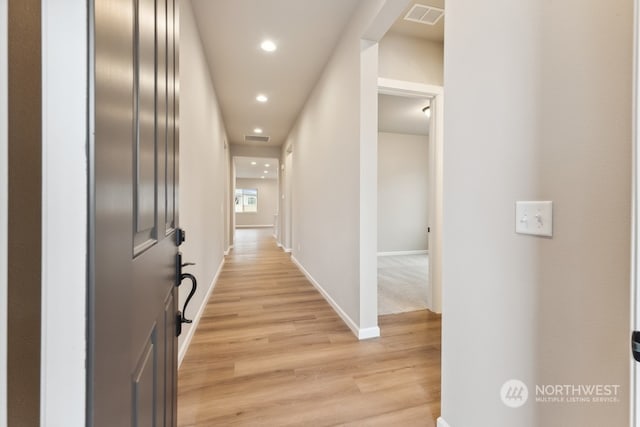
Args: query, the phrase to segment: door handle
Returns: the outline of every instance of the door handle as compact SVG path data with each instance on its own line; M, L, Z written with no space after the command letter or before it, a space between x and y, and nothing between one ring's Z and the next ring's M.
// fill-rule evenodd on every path
M176 286L178 286L179 287L183 279L183 267L196 265L196 263L190 262L183 262L182 259L182 255L181 251L176 253L175 268L175 280Z
M197 280L193 274L187 273L183 273L181 277L182 280L187 279L191 281L192 285L191 289L183 306L182 313L182 317L181 319L182 323L188 323L188 324L192 323L192 320L186 318L186 309L190 301L194 295L197 289Z
M178 311L176 319L176 333L178 337L181 333L183 323L191 324L194 320L186 318L186 308L193 297L197 289L197 279L192 273L183 273L183 267L195 265L195 263L182 261L182 256L181 252L176 252L175 275L175 279L176 287L180 287L185 279L191 280L191 289L183 306L182 311Z

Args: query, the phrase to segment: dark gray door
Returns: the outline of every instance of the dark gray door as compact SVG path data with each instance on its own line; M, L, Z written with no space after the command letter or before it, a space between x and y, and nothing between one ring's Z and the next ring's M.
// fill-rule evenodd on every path
M92 86L89 91L94 133L90 149L91 168L90 241L89 337L88 426L176 426L177 347L176 328L177 294L175 279L178 175L177 104L177 9L175 0L94 0L91 24L94 37L89 64Z

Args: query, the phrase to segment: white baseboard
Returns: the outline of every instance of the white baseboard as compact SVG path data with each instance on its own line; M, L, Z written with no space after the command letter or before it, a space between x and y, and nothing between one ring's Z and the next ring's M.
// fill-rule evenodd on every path
M231 245L225 250L224 255L224 256L228 256L230 252L233 248L235 246Z
M273 228L273 225L270 225L264 224L262 225L236 225L236 229L253 228Z
M294 263L312 284L329 304L356 336L360 340L375 338L380 337L380 331L379 327L366 328L360 329L350 316L344 312L340 306L335 301L302 265L293 255L291 258Z
M186 334L178 351L178 368L180 367L183 360L202 316L206 307L212 292L214 289L219 277L226 259L222 258L220 265L204 298L203 302L186 332Z
M377 326L375 327L359 329L358 333L357 335L359 340L364 340L369 339L376 338L380 337L380 328Z
M395 256L412 255L416 255L427 254L430 252L427 250L412 250L410 251L401 251L383 252L379 252L378 251L377 256L381 257L388 256Z
M448 423L441 417L440 416L437 420L437 427L450 427Z
M292 253L292 249L291 248L287 248L283 246L282 247L285 253Z

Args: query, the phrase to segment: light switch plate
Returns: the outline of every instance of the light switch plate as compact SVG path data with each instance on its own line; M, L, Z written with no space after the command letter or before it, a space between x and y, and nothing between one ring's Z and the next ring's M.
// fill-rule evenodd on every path
M553 233L553 201L517 201L515 212L515 229L516 233L521 234L535 235L548 237L552 237Z

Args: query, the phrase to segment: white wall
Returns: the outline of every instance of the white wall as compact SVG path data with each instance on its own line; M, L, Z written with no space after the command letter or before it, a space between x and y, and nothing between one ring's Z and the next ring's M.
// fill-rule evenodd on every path
M364 34L374 40L382 35L406 5L406 0L379 0L361 3L352 19L284 144L293 148L292 177L293 256L324 291L326 297L360 337L378 335L376 306L377 198L377 68L378 52L376 43L361 41Z
M293 152L287 152L287 146L283 144L281 156L281 166L280 177L281 193L279 205L280 234L280 238L279 242L285 250L292 251L292 229L293 225L292 210L293 205L292 201L293 175Z
M428 250L428 235L427 230L429 226L428 211L428 177L429 151L428 136L380 132L378 136L378 252L389 252L423 250Z
M198 278L199 289L188 307L187 317L192 318L206 303L205 299L224 256L225 247L225 214L226 204L225 195L227 191L229 154L224 145L226 133L207 65L190 2L183 0L180 4L180 199L180 226L186 230L186 241L181 248L184 260L197 264L187 269ZM180 356L184 355L185 345L193 332L193 325L184 325L180 341ZM181 306L187 295L189 285L180 288Z
M6 375L7 359L7 229L8 157L8 113L8 109L7 41L8 29L7 0L0 0L0 314L0 362L0 426L5 426L7 422L7 380Z
M629 275L631 167L631 94L633 1L566 0L562 2L449 0L447 4L445 75L447 95L445 106L443 324L442 415L451 427L485 424L498 427L569 426L627 426L629 421ZM621 384L619 404L537 404L531 401L519 409L506 408L499 399L500 386L511 377L525 381L534 395L536 384ZM514 234L514 202L518 200L554 200L554 237L549 239Z
M393 33L388 33L379 41L379 76L385 78L443 86L443 43L425 40Z
M295 177L292 190L293 209L292 216L297 219L293 222L292 238L293 255L355 324L359 324L359 182L359 115L360 43L358 29L351 28L341 40L287 139L284 146L293 145L294 154L291 174Z
M278 213L278 181L274 179L246 179L236 178L236 188L249 189L257 189L258 193L258 211L255 213L236 213L236 227L249 226L274 226L274 215Z
M43 64L42 119L42 286L41 347L41 426L85 426L86 341L87 237L87 41L86 1L78 0L62 2L47 0L42 2L42 60Z

